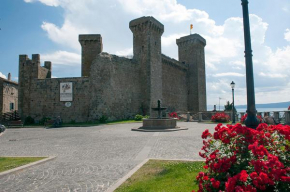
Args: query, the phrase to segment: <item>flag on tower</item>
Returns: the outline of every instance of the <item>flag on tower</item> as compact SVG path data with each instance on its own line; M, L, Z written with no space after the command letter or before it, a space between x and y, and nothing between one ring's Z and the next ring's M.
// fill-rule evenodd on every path
M193 24L191 24L190 27L190 33L191 35L191 31L193 28Z

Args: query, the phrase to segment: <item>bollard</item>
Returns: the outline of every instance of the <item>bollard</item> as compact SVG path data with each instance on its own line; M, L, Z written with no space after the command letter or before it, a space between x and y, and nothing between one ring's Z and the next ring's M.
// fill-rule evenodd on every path
M191 121L190 120L190 114L191 113L187 112L187 122Z

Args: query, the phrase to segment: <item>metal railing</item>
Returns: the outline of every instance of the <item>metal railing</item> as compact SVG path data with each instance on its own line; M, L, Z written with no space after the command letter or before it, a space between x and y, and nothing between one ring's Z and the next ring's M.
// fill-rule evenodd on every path
M211 121L211 117L217 113L222 112L224 111L215 111L217 112L211 111L203 111L205 112L181 112L178 114L182 114L187 116L187 121L196 121L200 122L205 121ZM290 111L270 111L268 112L258 112L257 115L259 115L263 118L267 116L273 117L275 121L280 123L282 124L286 124L290 125ZM240 121L242 116L246 114L245 112L237 112L235 116L236 123ZM232 119L232 113L230 112L223 112L228 115L229 115L230 119L231 121Z

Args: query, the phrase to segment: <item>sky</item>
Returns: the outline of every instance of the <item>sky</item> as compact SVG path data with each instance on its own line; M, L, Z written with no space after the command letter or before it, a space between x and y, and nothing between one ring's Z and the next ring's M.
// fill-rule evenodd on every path
M78 34L101 34L103 38L103 51L122 56L133 55L133 41L132 33L129 28L129 21L144 16L152 16L164 24L165 31L162 37L162 53L178 60L178 51L176 43L176 39L190 34L190 24L194 24L192 33L198 33L206 39L207 43L205 50L207 93L207 105L218 105L220 97L222 104L232 100L230 84L233 80L236 84L235 91L235 104L246 104L246 82L245 69L242 9L241 0L125 0L1 0L0 5L0 76L6 78L8 73L11 72L13 80L18 81L18 60L20 54L26 54L31 58L31 54L40 54L42 63L46 61L53 61L53 70L52 74L54 78L65 77L79 77L81 73L81 47L78 41ZM253 57L256 103L270 103L290 101L290 0L249 0L249 6Z

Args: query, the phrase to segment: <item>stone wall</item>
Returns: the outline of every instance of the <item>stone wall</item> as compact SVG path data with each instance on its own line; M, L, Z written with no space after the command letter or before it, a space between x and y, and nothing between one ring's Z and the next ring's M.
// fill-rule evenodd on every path
M0 112L3 113L10 112L10 103L13 103L14 105L14 109L12 110L18 110L18 84L15 82L0 78Z
M100 53L96 58L92 64L91 71L90 82L90 86L89 90L91 94L90 111L90 119L98 119L103 116L110 117L110 120L121 119L133 118L136 114L141 113L141 88L140 84L142 80L138 77L140 77L140 68L139 64L132 62L132 60L126 58L108 54L106 53Z
M76 121L77 122L84 122L88 121L89 113L89 99L90 101L89 78L57 78L53 79L34 79L32 80L30 89L31 93L30 97L29 108L34 109L24 115L33 117L36 121L41 119L44 117L57 118L55 117L60 116L64 122ZM73 100L70 107L66 107L64 102L60 100L60 82L72 82L73 86Z
M42 79L43 79L47 78L48 74L48 72L49 70L43 67L39 67L38 70L39 77L37 78Z
M188 66L164 55L162 55L162 77L163 85L162 89L163 95L163 103L162 105L167 107L169 112L176 111L183 111L183 112L187 111L188 88L187 85L187 76Z
M5 79L0 78L0 111L1 113L2 115L3 111L3 80ZM1 114L0 116L0 120L2 117L2 116Z
M18 84L13 82L5 81L4 80L3 87L3 106L2 113L10 112L10 103L13 103L14 105L14 109L12 110L18 110Z

